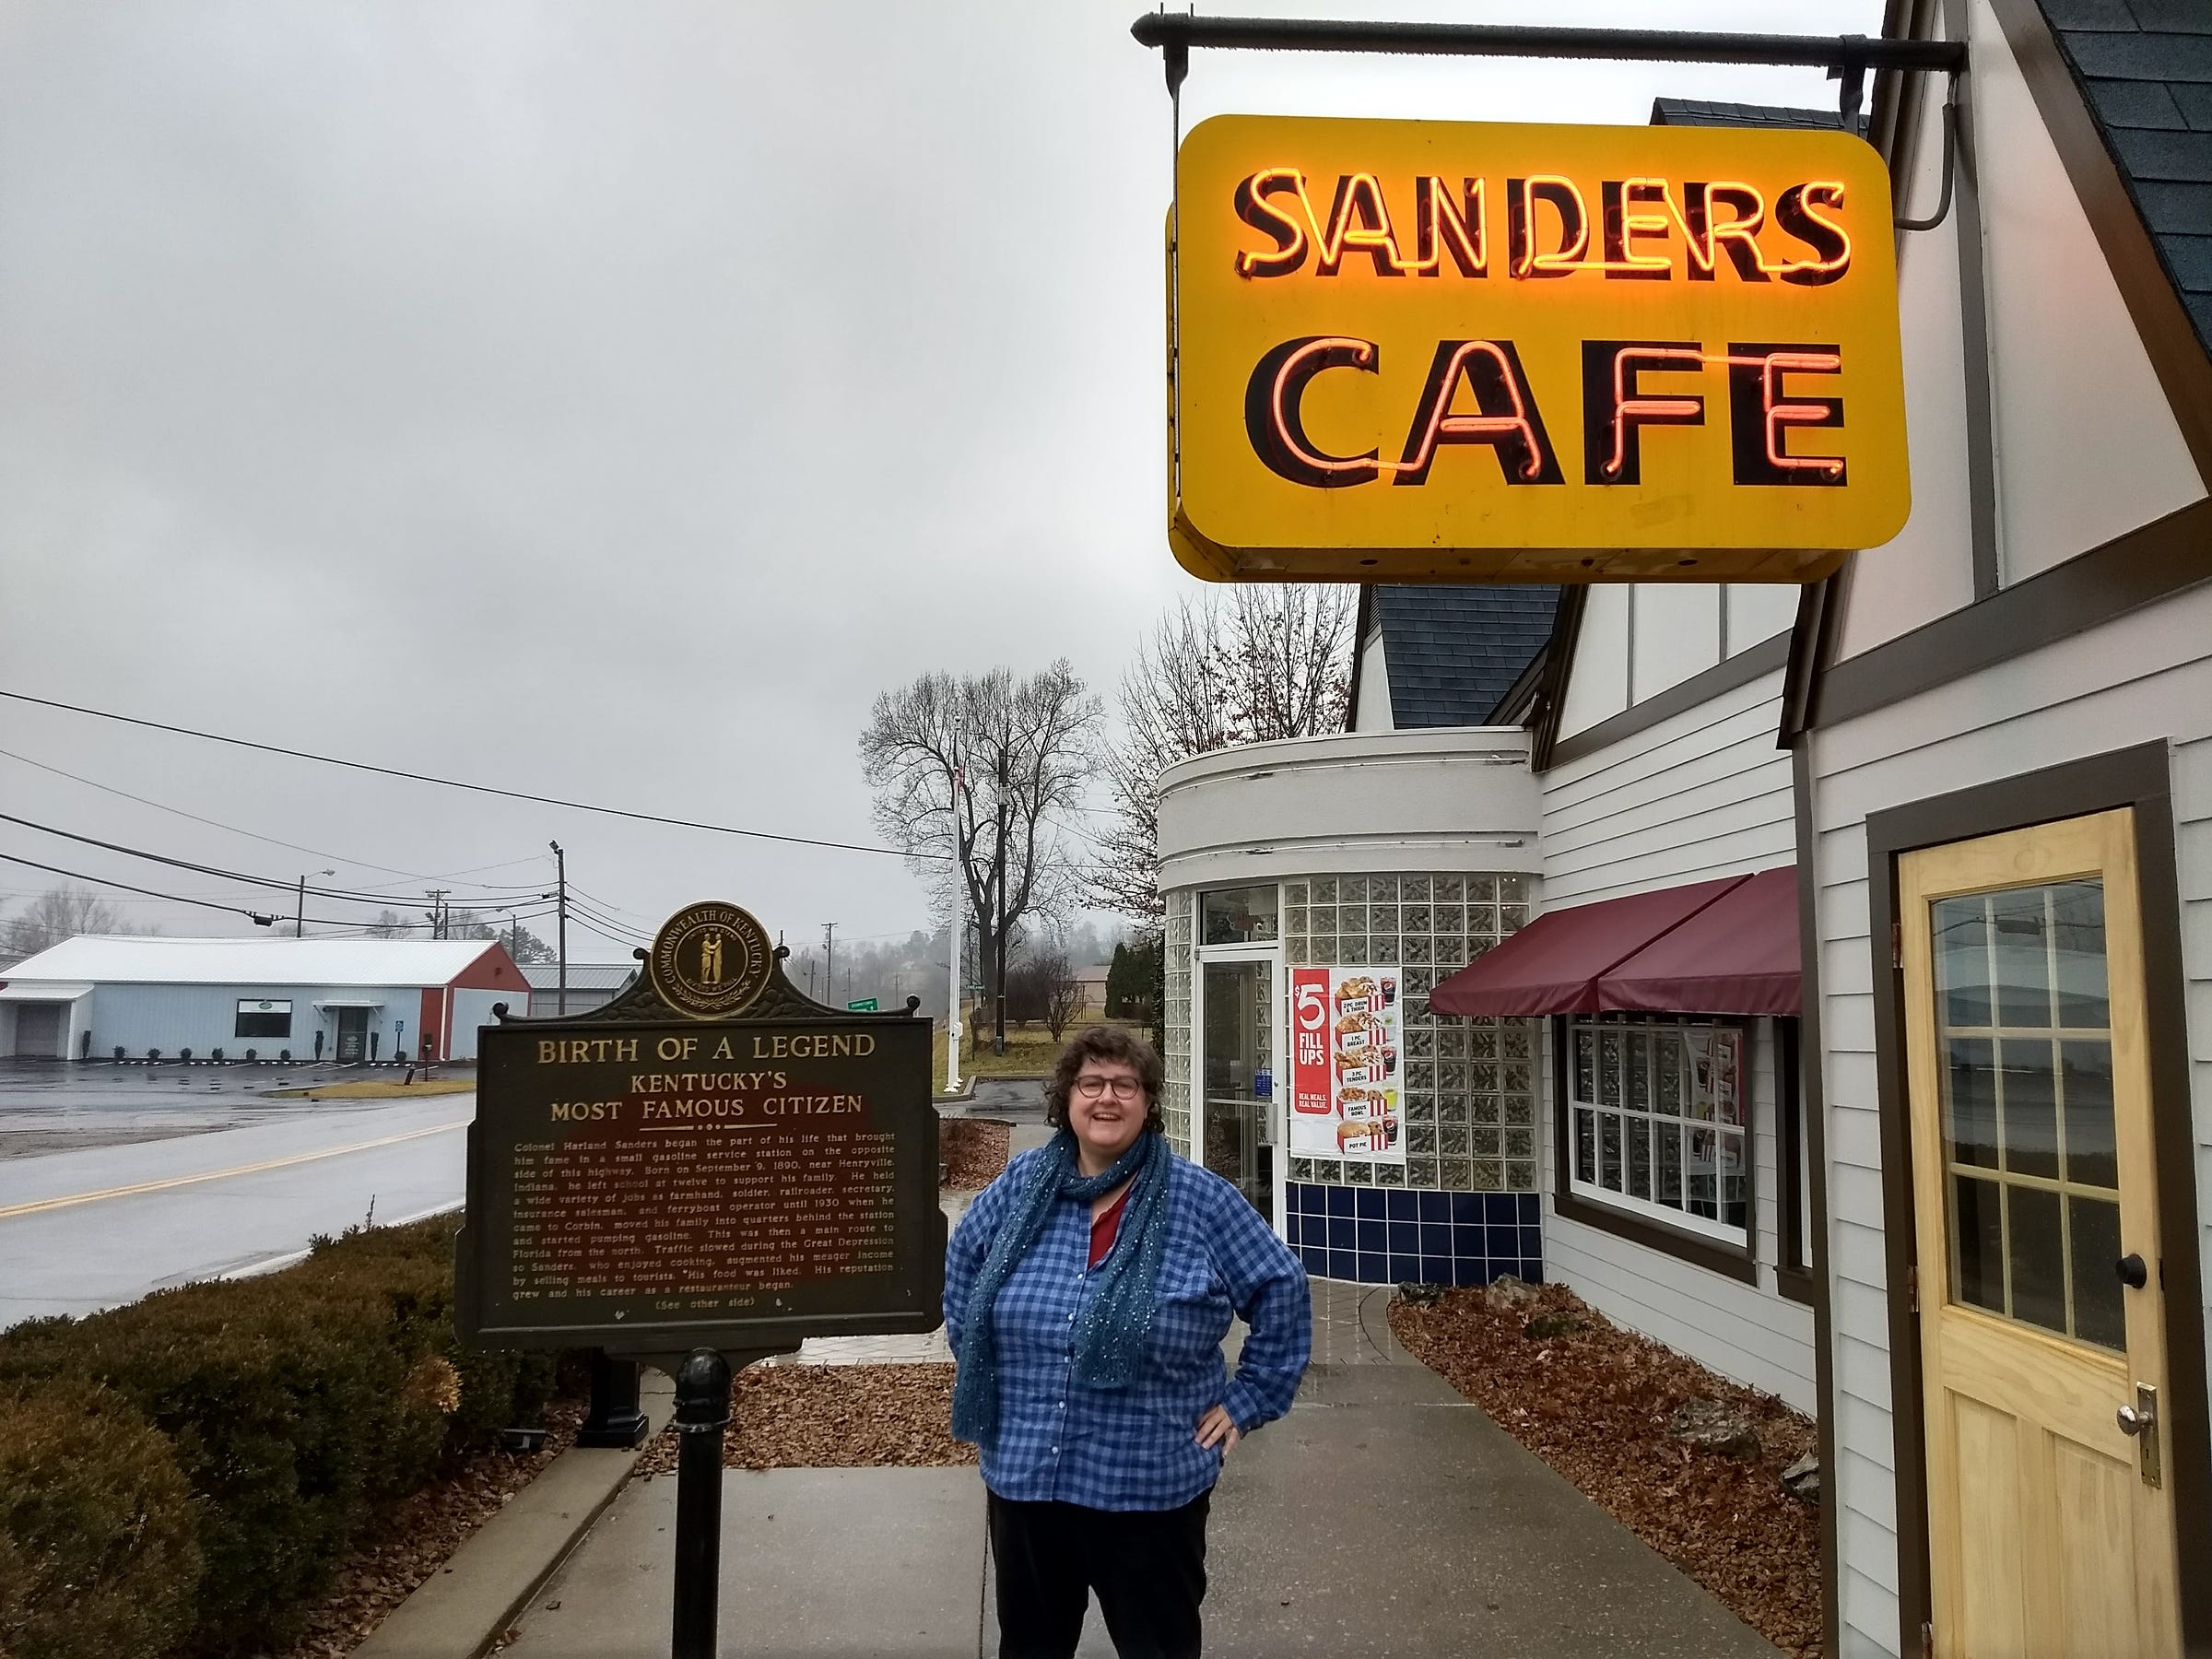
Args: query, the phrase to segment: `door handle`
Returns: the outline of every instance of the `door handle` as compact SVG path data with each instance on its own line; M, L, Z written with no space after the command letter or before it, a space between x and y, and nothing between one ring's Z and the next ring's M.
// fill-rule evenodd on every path
M2116 1275L2123 1284L2131 1288L2143 1289L2147 1282L2147 1268L2141 1254L2131 1253L2119 1260L2115 1265Z
M2156 1386L2137 1382L2136 1404L2117 1408L2116 1420L2122 1432L2137 1440L2139 1473L2144 1484L2156 1489L2162 1485L2162 1476Z

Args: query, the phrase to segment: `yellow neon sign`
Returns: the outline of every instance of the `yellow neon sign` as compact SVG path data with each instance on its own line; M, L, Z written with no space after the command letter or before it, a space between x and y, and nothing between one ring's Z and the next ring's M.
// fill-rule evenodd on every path
M1179 159L1174 348L1171 358L1171 542L1187 568L1216 579L1808 580L1896 533L1909 510L1889 198L1880 159L1856 137L1821 131L1533 126L1221 116L1193 131Z

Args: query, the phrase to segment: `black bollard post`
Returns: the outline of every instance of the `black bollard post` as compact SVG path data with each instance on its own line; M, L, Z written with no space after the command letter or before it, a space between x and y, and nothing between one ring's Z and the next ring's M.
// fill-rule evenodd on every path
M674 1421L679 1436L672 1659L714 1659L717 1628L722 1502L723 1432L729 1423L732 1371L722 1354L704 1347L691 1351L677 1371Z
M590 1395L587 1416L574 1441L580 1447L630 1449L640 1445L644 1439L649 1423L640 1406L640 1368L636 1361L612 1359L603 1349L592 1351Z

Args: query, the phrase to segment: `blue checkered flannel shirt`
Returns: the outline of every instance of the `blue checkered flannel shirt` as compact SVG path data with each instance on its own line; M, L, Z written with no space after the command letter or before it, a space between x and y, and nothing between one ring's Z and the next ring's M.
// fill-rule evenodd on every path
M995 1304L999 1388L996 1430L980 1448L982 1477L991 1490L1016 1502L1054 1500L1110 1511L1167 1510L1187 1503L1216 1484L1224 1453L1195 1443L1196 1423L1217 1403L1243 1434L1286 1413L1312 1353L1310 1294L1304 1270L1235 1186L1212 1172L1176 1157L1171 1160L1166 1241L1144 1375L1122 1391L1086 1387L1074 1380L1072 1337L1077 1317L1097 1291L1099 1273L1088 1268L1090 1206L1076 1199L1057 1200L1036 1243L1012 1272ZM958 1354L974 1280L1016 1192L1027 1182L1034 1151L1022 1153L969 1207L949 1243L944 1297L947 1335ZM1251 1326L1232 1381L1220 1348L1234 1313Z

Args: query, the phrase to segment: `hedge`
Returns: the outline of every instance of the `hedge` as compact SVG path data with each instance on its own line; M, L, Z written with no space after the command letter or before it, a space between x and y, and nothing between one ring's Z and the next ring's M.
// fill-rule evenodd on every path
M445 1457L495 1443L501 1428L539 1419L554 1371L548 1357L458 1352L452 1328L452 1239L457 1218L319 1241L307 1260L277 1275L184 1287L88 1318L33 1321L0 1335L0 1396L19 1402L0 1417L0 1649L17 1659L101 1659L253 1653L290 1639L379 1503L427 1483ZM42 1571L39 1563L108 1559L119 1581L111 1596L152 1621L135 1641L99 1639L77 1607L90 1589L64 1570ZM158 1465L188 1495L189 1529L173 1547L160 1527L130 1535L144 1546L121 1551L114 1523L127 1492L143 1494L147 1513L171 1516ZM29 1506L8 1502L18 1469L25 1488L48 1495ZM53 1401L74 1394L97 1403L72 1418Z

